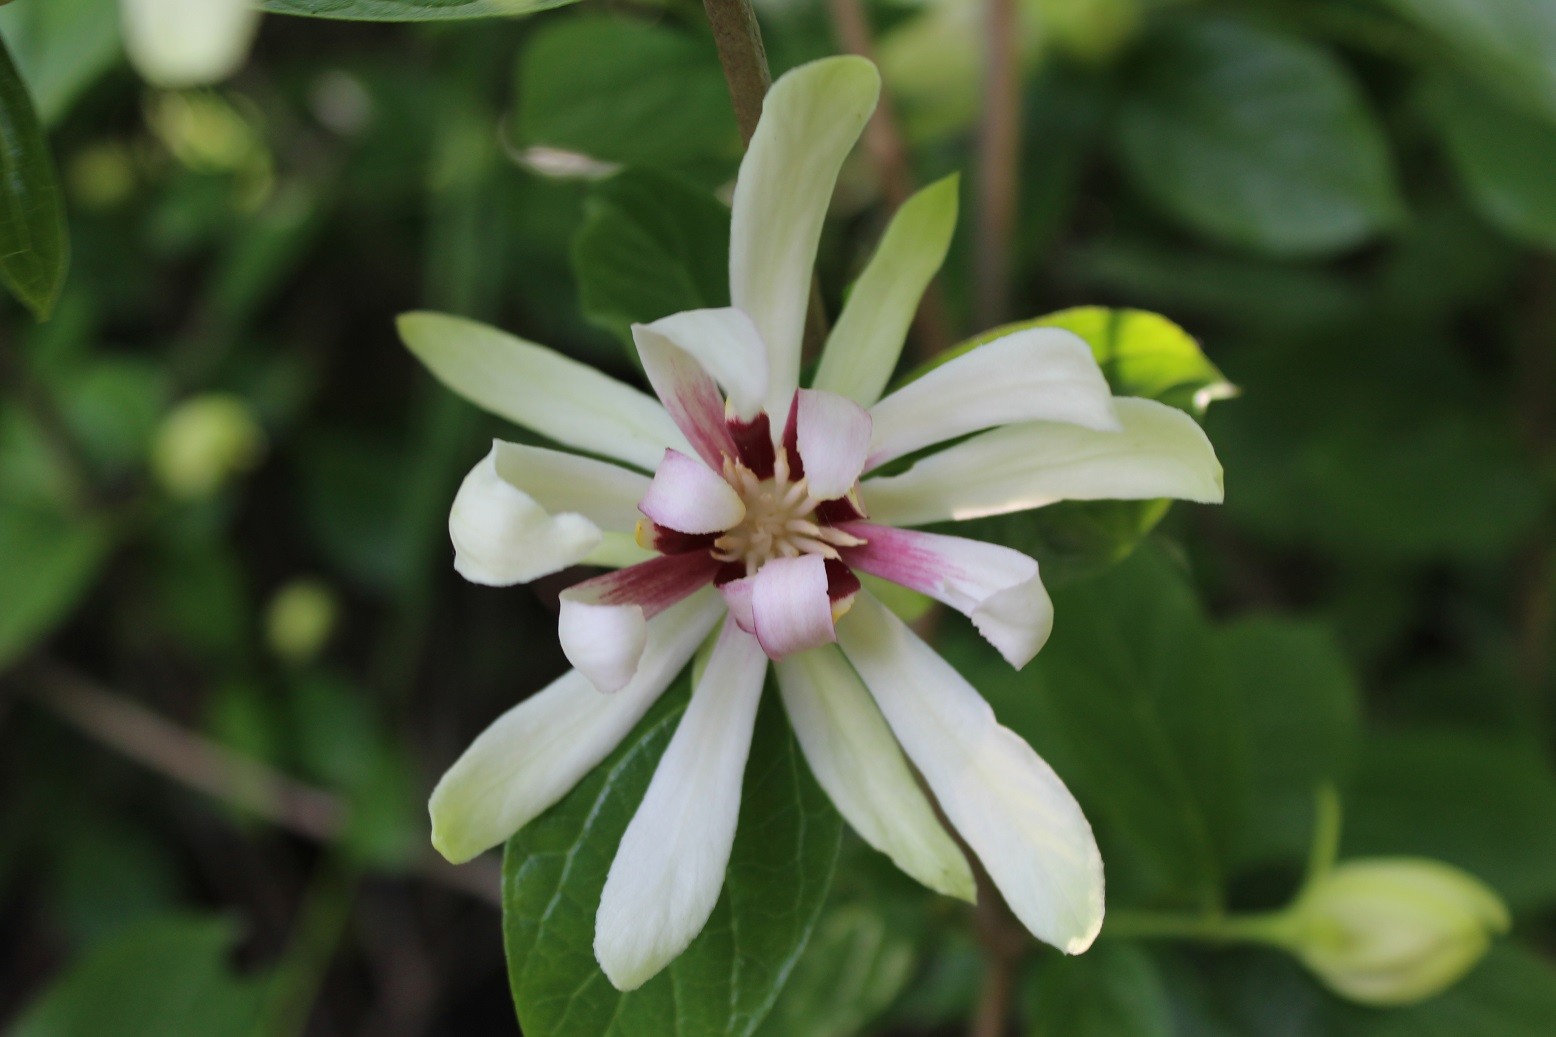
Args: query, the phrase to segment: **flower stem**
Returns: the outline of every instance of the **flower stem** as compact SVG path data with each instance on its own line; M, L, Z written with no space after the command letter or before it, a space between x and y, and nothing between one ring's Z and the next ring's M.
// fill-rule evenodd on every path
M975 315L979 327L991 327L1006 320L1011 271L1011 240L1017 200L1021 109L1018 14L1016 0L984 0L984 42L983 117L979 145Z
M1235 915L1116 910L1110 912L1103 930L1103 936L1120 939L1182 939L1213 943L1250 942L1283 945L1290 926L1289 915L1285 911L1257 914Z
M754 133L762 110L763 98L772 81L758 22L750 0L704 0L704 7L710 24L743 141L748 145Z
M969 1037L1003 1037L1009 1030L1021 964L1031 947L1026 931L1015 919L976 856L963 847L973 868L977 889L977 902L975 910L975 928L984 963L984 973L975 1013L968 1030Z

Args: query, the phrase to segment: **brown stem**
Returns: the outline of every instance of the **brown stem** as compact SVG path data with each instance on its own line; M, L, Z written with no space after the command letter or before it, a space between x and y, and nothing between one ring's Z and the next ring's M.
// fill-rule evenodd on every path
M743 141L749 145L761 114L763 98L772 81L759 26L751 0L704 0L704 7L710 24Z
M984 0L984 113L979 145L975 312L979 327L993 327L1006 319L1009 293L1011 241L1016 206L1021 108L1017 0Z
M984 974L975 1013L968 1030L969 1037L1005 1037L1010 1028L1020 967L1030 947L1026 931L1014 918L982 866L970 853L977 887L977 905L975 911L975 927L984 962Z
M315 841L329 843L339 836L349 818L345 805L329 793L294 780L269 767L170 722L138 704L98 686L70 669L47 663L34 663L18 675L35 700L85 735L160 774L183 785L239 807L282 828ZM456 868L429 851L414 861L413 868L426 879L497 905L501 903L500 876L494 867L481 863Z
M916 190L909 152L891 96L884 91L865 132L866 147L879 174L883 194L893 210L900 208ZM936 277L926 288L913 324L915 351L920 359L926 359L950 347L954 340L947 303L940 281ZM861 0L829 0L829 11L840 42L846 51L876 62L873 32Z

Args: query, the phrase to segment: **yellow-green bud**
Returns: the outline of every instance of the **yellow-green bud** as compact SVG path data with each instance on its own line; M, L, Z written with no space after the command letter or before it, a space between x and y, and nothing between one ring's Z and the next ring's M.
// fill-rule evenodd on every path
M266 615L266 629L268 644L274 653L287 662L302 663L311 660L324 646L333 632L338 612L337 600L329 588L319 580L299 579L286 584L271 598Z
M174 407L162 421L152 445L150 463L153 476L172 495L186 499L196 499L211 496L233 475L251 469L258 463L264 452L264 435L249 406L243 399L232 395L212 393L191 398Z
M1376 1006L1396 1006L1420 1001L1446 990L1482 959L1495 935L1506 931L1510 923L1508 911L1498 896L1475 877L1441 862L1408 858L1378 858L1342 862L1307 889L1284 920L1290 926L1280 940L1333 991L1353 1001Z

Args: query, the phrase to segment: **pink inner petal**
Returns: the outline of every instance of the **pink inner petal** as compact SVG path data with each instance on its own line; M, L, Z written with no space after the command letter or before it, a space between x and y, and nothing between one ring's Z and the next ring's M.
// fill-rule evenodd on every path
M721 476L699 461L672 449L667 449L647 491L639 503L639 510L658 525L689 534L719 533L733 527L744 517L745 509L739 496Z
M854 487L863 469L871 438L872 422L869 412L853 401L834 393L802 389L796 395L795 411L796 447L812 496L819 500L830 500L843 497Z
M639 352L651 385L673 420L699 455L714 469L721 469L723 456L735 456L737 451L725 415L724 399L714 379L694 358L679 348L646 349L640 341ZM649 329L634 326L634 337L657 334Z
M712 581L721 564L708 553L694 553L662 556L581 582L563 592L564 599L590 604L609 605L633 605L641 607L645 618L651 618Z
M756 634L753 605L753 594L757 577L752 575L717 585L723 596L730 616L739 628L749 634Z
M828 575L824 559L818 555L804 555L796 558L779 558L768 561L752 579L751 608L756 635L766 653L774 659L836 640L828 589Z

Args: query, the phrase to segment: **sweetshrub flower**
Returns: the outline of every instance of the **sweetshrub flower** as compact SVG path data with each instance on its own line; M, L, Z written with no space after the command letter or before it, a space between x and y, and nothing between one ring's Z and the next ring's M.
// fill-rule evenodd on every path
M610 980L622 990L638 987L689 945L716 904L732 844L753 724L770 661L800 745L817 779L858 834L929 888L970 900L975 892L969 865L915 780L910 760L1019 919L1039 938L1073 954L1089 947L1103 922L1103 867L1089 824L1063 783L1021 738L1002 726L974 688L861 585L861 572L912 588L964 613L1013 666L1026 664L1048 638L1053 611L1033 559L1008 548L905 527L1019 511L1066 499L1222 499L1221 469L1200 427L1184 413L1149 400L1113 397L1086 343L1062 329L1025 329L972 349L882 399L922 289L943 260L955 220L955 180L928 187L903 206L849 297L809 388L799 388L801 339L817 242L837 174L877 101L880 79L870 62L848 56L810 63L776 81L739 174L733 202L729 308L683 312L632 330L655 399L549 350L464 319L409 313L399 323L405 343L453 391L558 443L611 461L499 441L460 486L449 518L457 571L476 583L512 586L581 562L622 567L563 592L559 640L576 668L499 718L447 772L430 798L434 845L459 863L502 842L560 798L618 744L716 628L711 655L609 871L597 917L595 954ZM882 467L951 440L961 440L890 475Z

